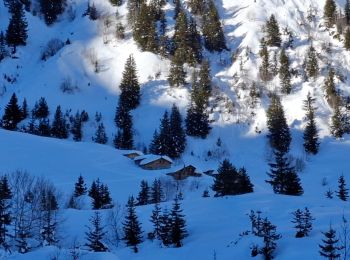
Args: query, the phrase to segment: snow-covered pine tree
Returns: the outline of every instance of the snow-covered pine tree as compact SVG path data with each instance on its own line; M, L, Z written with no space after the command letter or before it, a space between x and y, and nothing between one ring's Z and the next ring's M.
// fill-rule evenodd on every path
M271 223L266 217L262 222L262 228L261 226L264 245L259 251L259 253L263 255L265 260L270 260L274 258L274 251L276 250L277 246L277 245L276 241L280 239L281 235L277 233L276 228L276 226Z
M137 198L137 204L135 205L147 205L149 203L150 199L150 191L149 186L147 181L143 180L142 179L140 186L140 191Z
M344 175L343 174L339 177L338 182L338 191L336 193L340 200L347 201L349 196L348 193L348 188L346 187L346 183Z
M48 117L49 113L49 109L45 98L43 97L41 97L38 102L36 102L32 111L32 117L36 119L43 119Z
M308 78L311 78L316 79L319 73L319 68L317 54L315 49L312 44L308 49L306 58L305 63L306 74Z
M183 65L184 61L182 57L181 59L182 54L182 50L181 48L177 48L173 57L171 61L171 65L168 78L168 81L171 87L179 87L186 84L186 72Z
M330 130L332 135L336 138L338 139L342 138L345 132L344 125L342 120L343 116L341 109L341 102L340 97L337 96L336 101L334 107L333 114L331 118Z
M270 70L269 52L267 46L267 44L264 38L262 39L261 40L261 44L259 54L261 58L261 64L259 68L259 76L262 81L266 83L272 79L272 74Z
M82 175L79 175L77 182L75 184L74 192L74 196L77 197L84 195L88 192L87 191L86 185L84 179Z
M269 19L266 23L266 43L270 46L280 47L281 45L281 36L278 23L274 15L272 14Z
M291 83L291 79L290 66L289 58L286 53L285 49L283 48L280 55L280 64L279 73L280 81L282 89L282 93L286 94L290 94L292 89Z
M18 101L17 97L15 93L13 93L10 100L8 104L6 105L4 114L2 118L2 127L5 129L10 130L14 130L17 128L17 124L23 119L20 106L18 105Z
M179 199L175 198L172 209L170 214L172 226L170 234L171 238L171 242L176 246L174 247L181 247L183 243L182 241L188 234L186 230L186 224L185 217L182 212L181 205L178 200Z
M171 138L170 144L169 151L168 155L172 158L179 158L184 151L186 146L186 136L185 131L183 127L183 121L182 117L178 108L174 103L171 111L169 123L170 131L170 140Z
M104 231L104 228L101 222L102 222L101 216L99 212L95 211L93 216L90 218L90 222L91 226L88 227L88 232L85 233L87 242L86 245L89 249L90 250L96 252L104 252L108 251L108 250L107 246L103 243L103 240L107 232Z
M303 107L306 112L306 119L307 121L303 136L304 141L303 145L305 150L308 154L317 154L319 149L318 132L315 119L315 105L314 107L315 99L311 95L309 91L306 100L304 100L304 105Z
M58 106L57 106L56 110L51 128L51 134L52 136L57 138L64 139L68 138L68 132L66 120L62 112L61 113L61 109L60 105Z
M326 25L329 29L330 28L335 24L336 20L337 12L337 8L336 4L334 0L327 0L325 1L324 10L324 17L326 21Z
M102 122L98 124L94 137L92 139L95 143L104 144L106 144L108 142L108 138L106 134L104 125Z
M71 132L73 135L73 140L77 142L81 141L82 139L83 134L82 133L82 123L81 116L78 110L75 116L74 115L73 123L71 128Z
M327 232L322 232L325 237L326 238L322 239L322 244L319 245L320 249L319 254L320 252L320 255L331 260L331 259L334 260L339 258L340 256L339 250L341 249L337 244L339 240L339 239L335 238L337 237L336 231L332 228L331 224Z
M160 220L161 216L161 210L159 202L154 204L154 209L152 210L152 214L150 220L152 222L153 226L153 230L152 234L153 238L157 239L161 239L161 234L160 230L161 226Z
M161 181L159 180L161 179L155 179L153 182L151 189L150 196L150 203L159 203L163 201L164 199L164 195Z
M125 220L123 223L124 237L123 239L126 241L127 246L132 247L135 253L138 253L138 247L136 246L142 242L142 230L135 211L135 201L132 195L131 197L129 197L127 205L126 204L127 210Z

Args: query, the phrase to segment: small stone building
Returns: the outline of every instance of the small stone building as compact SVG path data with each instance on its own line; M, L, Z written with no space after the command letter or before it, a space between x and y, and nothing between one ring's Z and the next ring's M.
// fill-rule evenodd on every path
M139 151L133 150L132 151L128 151L123 154L125 156L131 159L134 159L135 158L143 155L143 153Z
M183 180L189 177L200 177L203 175L201 174L196 172L196 167L192 166L194 165L188 165L190 166L185 166L181 169L177 171L172 173L168 173L167 175L172 176L174 179L179 180Z
M139 156L134 158L135 163L141 167L142 169L151 170L156 170L167 169L171 168L173 162L172 161L168 156L164 156L149 154L150 155L145 155Z

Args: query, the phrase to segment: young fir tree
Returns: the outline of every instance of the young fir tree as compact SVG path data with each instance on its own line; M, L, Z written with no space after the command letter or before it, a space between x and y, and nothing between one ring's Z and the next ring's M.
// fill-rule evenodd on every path
M281 45L281 36L278 23L274 15L272 14L269 19L266 23L266 34L267 32L266 39L267 40L266 42L269 46L273 46L280 47Z
M126 62L125 67L123 74L123 76L119 87L121 91L120 98L120 103L126 110L134 109L139 105L140 101L140 86L138 80L136 69L136 64L134 59L132 55L130 55Z
M6 40L8 45L13 47L13 53L16 53L16 47L20 45L26 45L26 41L28 36L27 33L27 29L28 25L25 16L22 3L18 1L11 1L9 8L10 14L11 12L11 17L9 23L6 33Z
M116 136L114 140L114 144L117 149L132 149L133 145L133 124L132 117L130 113L129 108L125 105L121 99L120 98L119 103L119 104L116 110L115 121L116 124L119 129Z
M267 136L269 140L271 147L275 150L282 153L286 153L289 151L289 147L291 142L291 137L289 128L287 123L282 105L280 99L277 95L273 94L271 98L271 102L269 107L267 111L267 124L269 132Z
M303 136L304 141L303 145L305 150L308 154L317 154L319 149L318 132L315 119L315 109L316 109L314 105L315 101L315 97L314 99L309 92L307 96L306 100L304 100L304 107L303 107L306 112L306 119L307 121Z
M23 118L21 111L21 109L18 104L18 100L15 93L13 93L10 100L8 104L6 105L4 114L2 118L2 126L4 129L11 130L15 130L17 127L17 125Z
M181 65L189 61L191 51L189 45L189 38L188 21L186 13L182 10L181 10L178 15L176 19L174 37L173 35L174 52L177 56L177 62Z
M159 180L161 179L155 179L153 182L150 193L150 203L161 203L164 199L164 195L161 181Z
M41 209L43 221L41 229L41 234L42 244L45 245L53 245L57 243L58 242L57 237L57 228L58 224L57 215L58 208L59 210L57 199L53 188L49 188L41 193Z
M61 106L57 106L53 122L51 128L51 134L52 136L57 138L64 139L68 138L68 132L66 120L61 110Z
M108 142L108 138L106 134L104 125L103 123L99 123L94 136L92 139L95 143L104 144L106 144Z
M165 111L165 112L162 119L161 118L161 122L159 130L159 134L154 135L155 140L152 140L152 142L150 146L150 152L159 155L165 155L169 156L173 145L171 132L169 116L167 111Z
M211 96L212 86L211 76L210 65L208 60L204 60L201 65L201 67L198 76L199 80L198 81L198 87L204 100L202 101L207 105L208 105L210 96Z
M95 211L94 215L91 219L90 217L90 222L91 226L87 228L89 231L85 233L87 241L86 245L89 249L90 250L96 252L104 252L108 251L108 248L104 245L103 240L107 232L104 231L104 227L102 225L102 220L99 212Z
M181 204L180 204L178 199L176 198L173 204L173 206L170 214L172 225L171 231L170 233L172 244L176 247L181 247L183 243L182 242L183 240L188 234L186 230L186 224L185 217L182 213Z
M78 111L75 116L73 122L71 129L71 133L73 134L73 140L77 142L81 141L82 139L82 123L81 116L79 112L80 111Z
M22 119L23 120L27 118L29 114L28 111L28 107L27 102L25 97L22 103L21 109Z
M66 5L66 0L39 0L40 10L44 18L45 22L48 26L53 24L57 19L59 15L63 13Z
M275 158L275 162L269 164L270 166L270 171L267 175L271 178L265 181L271 185L275 193L280 194L291 195L298 196L303 194L303 189L300 183L300 180L296 172L294 167L290 165L290 163L288 159L284 153L280 151L274 151Z
M334 0L327 0L325 1L324 10L324 17L326 21L326 25L329 29L330 28L334 25L336 21L337 9L336 4Z
M123 238L126 242L127 246L132 247L135 253L139 252L138 251L137 245L141 243L142 241L142 230L135 211L135 202L133 197L131 196L128 200L128 202L126 206L127 208L126 216L125 217L125 221L123 222L124 238Z
M266 42L264 38L261 41L261 45L260 49L259 54L262 60L259 69L259 73L260 79L264 82L270 81L272 78L272 74L270 71L270 67L269 54Z
M44 97L41 97L38 102L36 102L32 111L32 117L36 119L43 119L48 117L49 113L49 109L46 101Z
M269 260L274 258L274 251L276 250L277 246L277 245L276 241L280 239L281 235L277 233L276 228L276 226L271 223L266 217L262 222L261 227L264 245L259 251L261 251L259 253L263 255L265 260Z
M305 63L306 67L306 74L308 78L311 78L316 79L319 73L319 68L317 54L315 49L312 44L308 50Z
M164 209L164 210L160 216L159 218L160 230L159 229L160 234L160 238L164 246L170 246L172 242L171 233L173 226L171 217L167 209Z
M312 222L314 219L311 214L307 207L306 206L305 210L301 210L299 209L292 213L293 217L292 223L295 224L296 232L296 233L295 237L298 238L304 237L309 235L309 234L312 229Z
M286 94L290 94L292 86L291 85L291 80L290 65L289 58L286 53L284 48L283 48L280 55L280 64L279 73L280 81L282 89L282 93Z
M338 182L338 191L336 193L339 198L340 199L344 201L347 201L349 196L348 193L348 188L347 190L345 179L343 174L339 177Z
M185 131L183 127L183 120L178 108L174 103L173 105L170 116L170 120L169 120L171 144L168 155L172 158L179 158L184 151L186 146L186 136Z
M140 191L137 198L137 204L135 205L147 205L149 203L150 199L150 189L147 182L148 181L142 180L140 186Z
M243 167L238 171L226 158L220 165L218 170L218 174L215 176L214 183L212 187L213 191L216 191L215 196L235 195L253 192L253 187L247 174L246 175L246 171Z
M161 220L160 222L161 214L161 209L159 203L155 203L154 205L154 209L152 210L152 214L150 220L152 222L153 226L153 230L152 234L155 239L161 239L161 231L160 233L161 225Z
M338 139L342 138L345 132L344 130L344 126L342 120L343 114L342 116L341 107L341 102L339 97L337 97L336 100L334 109L333 114L331 118L331 123L330 127L331 133L334 137Z
M344 39L344 45L345 49L349 51L350 49L350 28L347 28L345 32Z
M4 59L9 56L9 54L6 44L6 39L4 34L3 31L0 31L0 62Z
M168 78L168 81L171 87L178 87L182 86L186 84L186 72L184 69L184 64L183 66L184 60L181 58L182 54L182 50L183 49L179 48L175 51L175 53L171 61L171 65Z
M220 23L220 18L216 7L213 1L209 0L208 2L208 6L206 12L203 16L202 29L204 41L204 45L206 49L207 49L211 52L215 51L220 52L227 49L226 44L225 38L221 22Z
M74 196L74 197L78 197L86 194L87 192L87 190L85 182L82 175L81 174L78 178L77 182L75 183Z
M95 180L97 181L93 181L88 193L88 194L92 199L92 205L93 209L103 209L110 208L114 205L112 205L112 200L110 196L110 193L108 189L108 186L101 183L99 179Z
M339 239L335 238L337 237L336 231L332 228L331 224L327 232L322 232L325 237L326 238L322 239L322 244L319 245L320 249L319 254L320 252L320 255L331 260L334 260L339 258L341 254L339 252L341 248L342 247L337 246Z
M8 180L6 176L2 176L0 180L0 246L6 250L10 249L9 248L8 238L10 237L9 228L12 221L11 220L11 205L12 193L9 186Z

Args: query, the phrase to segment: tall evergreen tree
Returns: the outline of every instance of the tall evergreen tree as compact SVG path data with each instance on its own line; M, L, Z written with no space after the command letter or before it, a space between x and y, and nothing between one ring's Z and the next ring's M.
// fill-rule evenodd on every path
M155 179L153 182L151 189L150 196L150 202L155 204L156 203L161 203L164 199L164 195L161 181L159 180L161 179Z
M291 142L291 137L288 125L287 124L283 108L280 99L277 95L273 94L271 98L271 102L267 112L267 124L269 132L267 136L269 140L271 147L276 150L282 153L286 153L289 151L289 147Z
M202 95L203 100L202 102L206 105L208 105L210 94L211 96L212 87L211 74L209 61L208 60L204 60L201 65L201 67L198 76L199 80L198 81L198 88L200 93L197 95Z
M79 112L80 111L78 111L75 116L73 122L71 129L71 133L73 134L73 140L78 142L82 140L82 123L81 116Z
M123 223L124 236L124 240L126 241L127 246L132 247L135 253L139 252L138 251L137 245L141 243L142 241L142 230L135 211L135 202L133 197L131 196L128 200L127 207L127 211L126 213L125 220Z
M196 63L201 63L203 58L202 51L202 43L200 33L198 32L197 25L194 19L192 17L189 19L188 30L188 39L187 43L190 49L190 55L192 55L188 57L188 61L192 66Z
M149 195L150 197L150 190L147 181L143 180L142 179L140 186L140 191L137 198L137 204L135 205L146 205L148 204L150 200Z
M174 244L176 248L177 247L181 247L182 246L182 242L185 237L189 235L188 234L186 230L186 223L184 215L182 213L181 204L180 204L178 199L175 199L170 215L172 224L171 235L172 244Z
M49 109L45 98L43 97L41 97L38 102L36 102L34 107L32 111L32 117L36 119L43 119L48 117L49 113Z
M87 192L86 184L85 183L82 175L81 174L78 178L77 182L75 183L74 196L77 197L81 196L86 194Z
M324 17L326 21L326 25L329 29L330 28L335 24L336 20L337 9L336 4L334 0L327 0L325 1L324 12Z
M63 13L66 5L66 0L40 0L39 2L40 6L40 10L44 18L46 24L48 25L52 25L57 19L59 15Z
M6 39L4 34L3 31L0 31L0 62L4 59L9 56L9 53L7 49L6 43Z
M303 189L300 183L300 180L296 172L294 167L290 165L290 163L284 153L280 151L274 151L275 158L275 162L270 163L270 171L267 175L271 178L265 182L271 184L274 192L278 194L293 195L298 196L303 194Z
M159 239L161 239L161 231L160 233L161 225L161 209L159 203L155 203L154 205L154 209L152 211L151 219L150 219L153 225L153 234L154 238Z
M64 139L68 138L68 132L66 120L62 112L61 111L61 107L59 106L57 106L52 125L51 130L51 134L52 136L57 138Z
M280 55L280 64L279 75L282 88L282 93L286 94L290 94L292 86L291 85L291 80L290 65L289 58L286 53L284 48L283 48Z
M335 238L337 237L336 231L330 226L328 231L326 232L322 232L325 237L322 241L323 244L319 244L320 250L319 252L321 256L322 256L329 259L330 260L334 260L339 258L340 256L339 250L341 249L337 244L339 240L339 239Z
M266 38L268 46L273 46L280 47L281 45L281 36L278 23L274 15L272 14L269 19L266 23L266 28L267 38Z
M172 219L167 209L165 208L159 218L159 223L160 227L159 229L160 235L160 239L161 239L164 246L168 246L171 245L172 241L171 233L173 226Z
M200 15L204 14L204 13L206 6L206 2L202 0L189 0L188 4L190 8L192 13L195 15Z
M264 82L270 81L272 78L272 74L270 71L270 67L269 54L265 39L263 38L261 41L261 48L259 54L262 60L259 69L259 73L260 79Z
M168 78L168 83L169 81L170 86L175 87L173 86L178 87L186 84L186 72L184 69L184 64L183 66L184 61L182 57L182 49L178 48L177 48L173 57L171 61L171 65Z
M11 130L15 130L17 127L17 125L23 118L21 111L21 109L18 104L18 101L17 97L15 93L13 93L10 100L8 104L6 105L4 114L2 118L2 126L4 129Z
M178 108L175 104L174 104L171 111L169 124L170 128L170 132L171 144L168 155L172 158L179 158L184 151L186 146L186 137L185 132L183 128L183 120Z
M305 101L304 99L304 107L303 107L306 112L306 117L307 121L303 136L304 141L303 145L306 152L310 154L317 154L319 149L318 132L315 119L315 108L314 104L315 102L315 98L313 98L309 92Z
M132 117L129 110L129 108L120 98L118 106L116 110L115 121L116 125L119 129L116 136L114 140L114 144L117 149L132 149L133 145L133 124Z
M103 240L107 232L105 232L101 222L102 222L100 214L98 211L95 211L94 216L90 219L91 227L88 227L89 231L85 233L88 242L86 245L91 251L98 252L104 252L108 251L108 248L103 244Z
M350 28L347 28L345 32L344 39L344 45L345 49L349 51L350 49Z
M99 123L94 136L92 139L95 143L104 144L106 144L108 142L108 138L106 134L104 125L103 123Z
M125 67L123 74L123 76L119 87L121 91L120 98L120 103L124 108L128 110L130 109L134 109L139 105L140 101L140 87L137 76L136 68L136 64L134 59L132 55L130 55L126 62Z
M58 224L57 217L57 212L59 208L56 196L54 192L53 188L50 187L41 193L41 210L43 217L43 223L41 229L41 234L42 244L45 245L53 245L57 243L58 242L57 235L57 228Z
M344 130L344 126L342 120L343 114L342 116L341 107L341 102L339 97L337 97L336 100L334 109L333 114L331 118L331 122L330 129L332 135L337 139L342 138L345 132Z
M6 33L6 40L8 45L13 47L13 53L16 53L16 47L20 45L26 45L26 41L28 36L27 33L27 27L28 27L24 12L22 3L19 1L11 1L10 7L9 8L11 15L11 16L8 27Z
M9 228L12 221L11 210L11 205L12 193L10 189L7 177L6 178L6 175L1 177L0 182L0 246L4 248L5 250L9 250L9 245L8 240L10 236Z
M220 52L227 49L226 44L225 38L221 22L220 23L220 18L216 7L213 1L209 0L208 2L208 6L206 12L203 16L202 29L204 41L204 46L211 52L215 51Z
M341 200L346 201L347 201L349 196L348 193L348 189L347 189L344 175L343 174L339 177L338 181L338 185L339 183L338 188L337 195Z
M27 118L29 113L28 112L28 107L27 102L25 97L24 100L23 100L21 109L22 117L23 120Z
M315 49L312 44L308 50L306 58L306 73L309 78L313 78L314 79L318 76L319 72L319 68L317 54Z

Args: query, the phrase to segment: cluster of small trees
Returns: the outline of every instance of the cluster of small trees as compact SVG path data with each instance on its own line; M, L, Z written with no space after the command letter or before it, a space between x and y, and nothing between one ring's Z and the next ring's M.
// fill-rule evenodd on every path
M164 194L162 184L160 180L161 179L155 179L153 182L151 188L149 185L147 181L143 180L140 184L140 191L138 195L136 201L137 199L136 205L138 206L150 204L160 203L164 201Z

